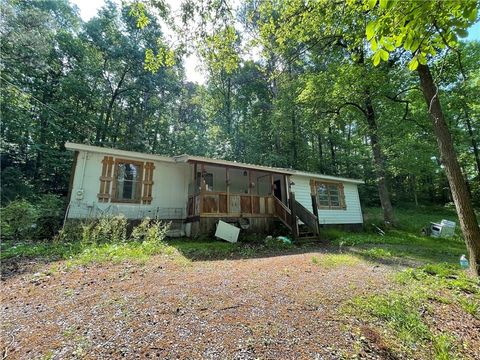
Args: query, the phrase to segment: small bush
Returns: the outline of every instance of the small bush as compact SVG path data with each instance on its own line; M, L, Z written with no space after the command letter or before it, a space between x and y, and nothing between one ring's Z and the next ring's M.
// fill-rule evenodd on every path
M159 221L153 221L149 218L145 218L139 225L134 228L131 235L131 240L139 242L162 242L165 238L168 231L170 227L170 223L163 223Z
M84 224L82 232L82 243L87 244L116 243L123 243L127 241L127 219L123 216L109 216L101 218L97 221Z
M269 238L265 239L265 247L271 249L288 249L293 247L293 244L291 243L285 242L278 238L270 237L272 238Z
M36 238L45 239L51 239L54 235L62 226L64 207L64 202L59 196L48 194L40 197L35 205L36 207L38 216L35 234Z
M23 240L27 240L33 236L35 232L36 223L38 216L38 212L34 205L27 201L28 200L16 200L11 202L5 207L1 209L1 231L3 239Z

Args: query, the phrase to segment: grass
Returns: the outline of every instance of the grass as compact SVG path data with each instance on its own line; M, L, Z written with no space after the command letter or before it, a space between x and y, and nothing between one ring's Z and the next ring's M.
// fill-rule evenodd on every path
M314 265L316 265L328 268L333 268L341 266L353 266L359 263L362 260L351 254L324 254L319 257L313 256L311 260Z
M462 341L451 334L436 328L435 323L428 320L436 318L435 307L442 303L453 307L448 311L462 311L471 316L480 318L479 308L480 298L480 280L469 277L465 272L450 264L443 264L429 264L416 269L410 268L396 274L394 281L397 285L397 290L386 293L360 297L355 298L349 302L345 309L348 314L356 317L361 321L383 331L382 335L390 348L403 357L446 359L457 358L463 349Z

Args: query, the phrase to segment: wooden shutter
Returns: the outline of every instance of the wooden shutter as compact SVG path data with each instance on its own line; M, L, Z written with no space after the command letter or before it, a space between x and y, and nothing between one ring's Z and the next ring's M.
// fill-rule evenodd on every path
M153 162L146 162L144 167L143 176L143 190L142 203L145 204L151 204L152 200L153 177L153 171L155 168Z
M97 195L99 202L107 202L110 200L111 196L110 192L111 188L111 184L113 180L112 174L113 172L113 163L114 165L113 157L109 156L105 156L102 162L102 173L100 177L100 189L98 195Z
M338 185L339 191L340 205L341 209L346 209L346 203L344 191L344 185L345 184L341 183Z

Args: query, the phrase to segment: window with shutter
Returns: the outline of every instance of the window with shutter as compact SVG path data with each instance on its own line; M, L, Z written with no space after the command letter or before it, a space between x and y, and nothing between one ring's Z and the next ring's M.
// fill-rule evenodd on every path
M144 167L143 162L123 159L115 159L114 179L112 189L112 202L140 203L141 197L143 173L143 169Z

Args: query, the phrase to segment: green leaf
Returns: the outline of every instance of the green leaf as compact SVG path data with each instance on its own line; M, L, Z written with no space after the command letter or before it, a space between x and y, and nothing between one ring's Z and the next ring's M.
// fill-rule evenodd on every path
M468 31L467 31L463 29L457 29L456 32L457 33L459 37L464 38L466 38L468 35Z
M373 62L374 66L376 66L380 63L381 57L380 59L380 55L378 52L374 54L373 58Z
M377 0L368 0L368 7L369 9L373 9L375 6L377 2Z
M419 63L418 62L417 57L415 57L410 61L409 66L409 70L413 71L417 69Z
M395 46L390 43L387 42L385 43L384 44L385 49L389 51L390 52L395 50Z
M426 55L422 52L417 55L418 59L418 62L423 65L426 65L427 63Z
M377 50L378 46L378 44L375 38L372 38L370 42L372 51L376 52L375 51Z
M387 61L389 57L389 53L386 51L382 49L379 50L380 57L383 61Z
M468 16L468 19L473 22L476 20L478 12L478 10L475 6Z
M388 0L380 0L379 5L381 10L382 9L386 9L388 4Z
M371 21L373 22L369 22L366 27L366 34L367 40L369 40L374 37L375 31L375 22Z

